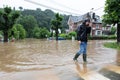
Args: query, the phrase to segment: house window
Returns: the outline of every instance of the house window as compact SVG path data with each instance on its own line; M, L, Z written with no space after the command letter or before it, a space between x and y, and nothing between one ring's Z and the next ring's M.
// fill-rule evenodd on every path
M74 23L73 28L77 28L77 23Z
M97 23L96 25L96 29L99 29L99 25Z
M97 31L97 34L100 35L101 33L101 31Z
M96 35L101 35L101 31L99 30L97 30L96 33Z
M74 25L77 25L77 23L74 23Z

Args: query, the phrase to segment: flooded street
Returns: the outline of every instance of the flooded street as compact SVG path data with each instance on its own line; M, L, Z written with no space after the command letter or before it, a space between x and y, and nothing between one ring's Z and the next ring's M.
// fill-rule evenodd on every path
M87 50L88 56L88 63L86 64L83 63L82 57L81 55L78 59L78 62L75 62L72 60L75 54L78 50L79 49L79 45L77 41L68 40L58 41L59 42L54 41L34 39L25 39L27 40L23 40L15 42L4 43L0 42L0 80L119 80L120 78L120 51L118 50L106 48L103 45L104 42L109 42L107 41L98 41L100 40L93 41L89 41L88 44L88 52Z

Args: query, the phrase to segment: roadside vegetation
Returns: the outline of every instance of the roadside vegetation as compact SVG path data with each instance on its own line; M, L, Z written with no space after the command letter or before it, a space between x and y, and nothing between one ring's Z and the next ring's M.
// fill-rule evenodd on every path
M59 33L58 33L58 29L60 29L62 34L66 29L68 29L67 21L69 17L68 15L64 15L57 13L57 14L55 13L51 10L47 9L44 11L42 11L42 10L38 8L35 10L24 9L24 11L22 7L20 7L20 10L15 10L15 8L13 9L10 7L6 6L6 7L0 9L0 40L3 40L5 42L9 42L7 41L13 39L13 38L17 40L19 39L30 38L34 38L41 39L51 37L53 36L52 29L56 31L54 32L58 34L61 34ZM55 34L55 36L59 37L59 36ZM57 17L59 19L56 19L56 15ZM57 21L60 20L61 22ZM58 26L57 27L57 28L54 27Z
M116 42L107 42L109 43L105 43L104 46L108 48L111 48L120 50L120 44L119 44Z

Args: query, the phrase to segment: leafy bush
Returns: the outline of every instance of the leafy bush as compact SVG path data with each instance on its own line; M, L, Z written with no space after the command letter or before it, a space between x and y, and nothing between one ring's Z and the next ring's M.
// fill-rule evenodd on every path
M108 39L117 39L117 36L113 35L109 36L108 35Z
M110 39L114 39L118 38L114 35L109 35L111 36L90 36L89 39L92 40L102 40Z
M0 35L3 35L3 33L4 32L0 31Z
M74 31L72 32L71 32L67 35L67 39L72 39L72 35L73 36L76 38L77 37L77 33Z
M77 33L74 31L72 32L70 32L69 35L72 36L76 37Z
M50 32L45 28L43 28L35 27L33 31L33 34L34 38L46 38L50 36Z
M40 28L40 38L46 38L50 36L50 32L45 28Z
M0 41L3 36L3 33L4 32L0 31Z
M38 27L34 27L33 32L33 37L35 38L39 38L40 34L40 28Z
M9 30L9 37L12 38L12 36L17 39L24 39L26 36L26 32L24 28L21 24L15 24L11 30Z
M61 37L62 37L66 39L72 39L72 35L73 36L76 38L77 35L76 32L71 32L68 34L63 33L58 36Z
M67 34L61 33L63 34L59 34L59 37L62 37L66 39L67 38Z
M116 27L112 27L111 30L111 34L116 34L114 33L118 30L117 29Z

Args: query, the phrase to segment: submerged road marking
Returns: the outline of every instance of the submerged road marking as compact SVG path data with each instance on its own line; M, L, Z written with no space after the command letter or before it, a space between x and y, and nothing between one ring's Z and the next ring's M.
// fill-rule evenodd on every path
M117 73L120 74L120 67L116 65L108 65L105 67L104 68Z
M81 78L83 78L85 80L112 80L110 79L95 71L92 71L87 68L87 64L83 64L85 63L81 64L84 66L82 67L80 66L78 62L75 62L77 72Z

